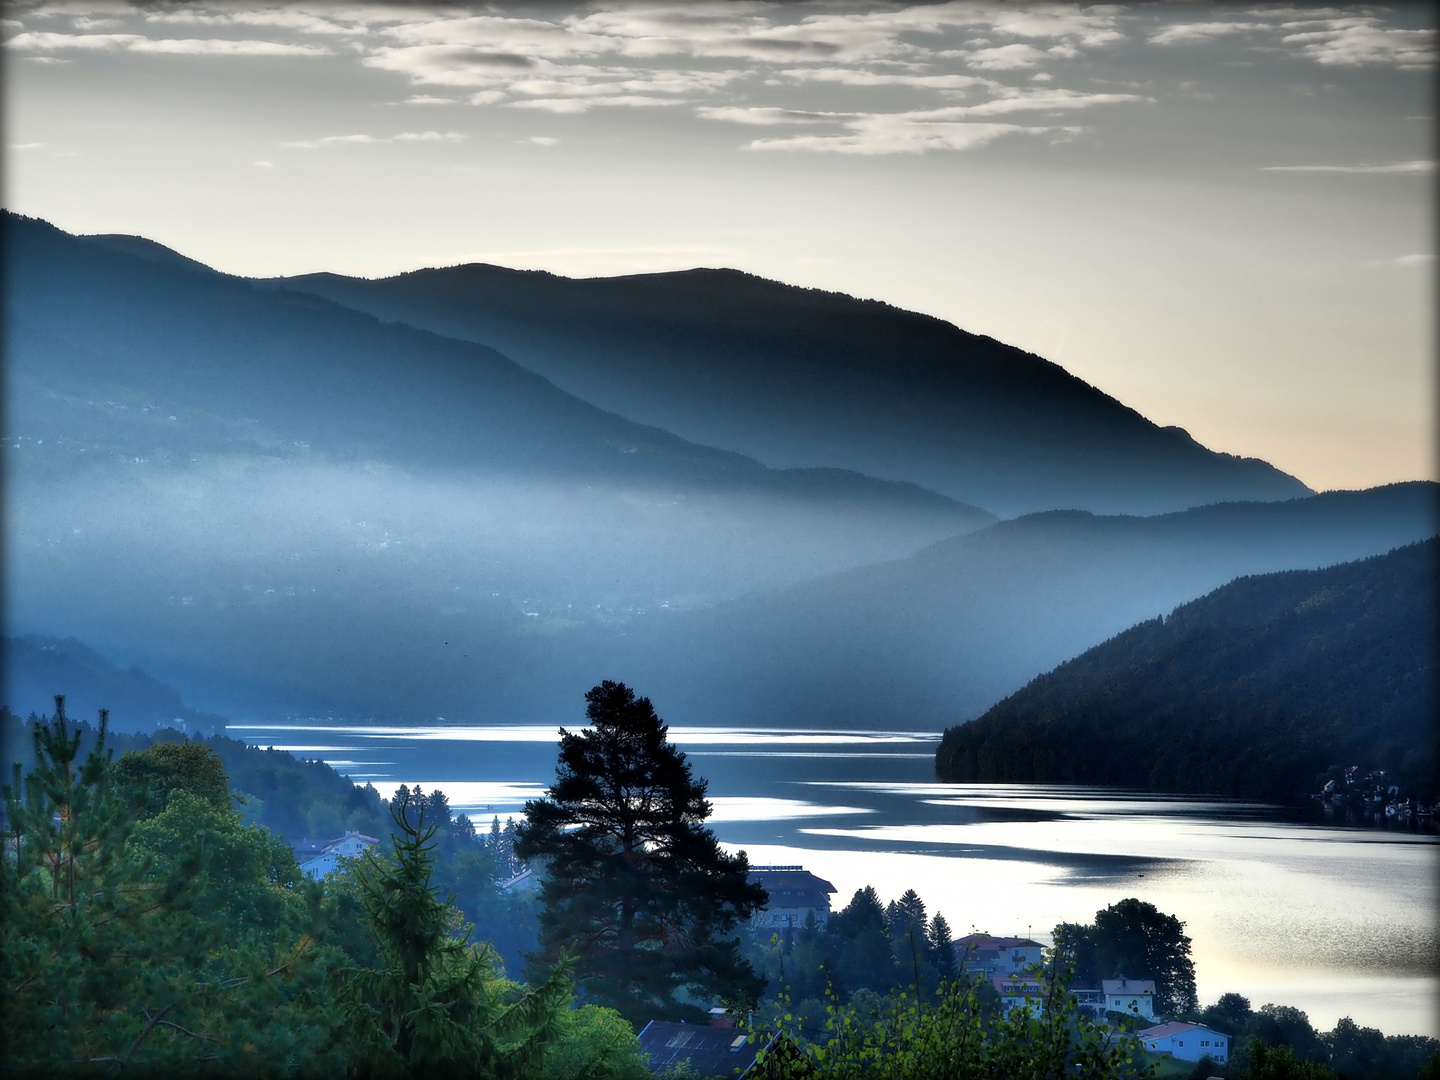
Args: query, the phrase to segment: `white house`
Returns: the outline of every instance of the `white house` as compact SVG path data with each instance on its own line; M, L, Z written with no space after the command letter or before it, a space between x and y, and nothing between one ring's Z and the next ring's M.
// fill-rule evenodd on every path
M1154 1008L1155 985L1152 980L1133 980L1122 975L1114 979L1102 980L1104 1006L1107 1011L1124 1013L1152 1020L1156 1019Z
M1012 937L996 937L983 933L972 933L954 942L958 970L995 975L1008 975L1031 970L1032 966L1042 964L1044 948L1040 943L1028 938Z
M348 831L345 835L324 845L319 854L300 864L300 870L308 876L317 880L336 870L338 859L354 857L379 845L379 840L355 831Z
M991 977L991 982L999 996L1003 1015L1007 1016L1016 1008L1026 1008L1038 1016L1042 1009L1047 987L1044 981L1037 977L1029 975L996 975Z
M797 865L763 865L750 867L749 881L763 885L769 897L766 908L755 913L751 921L751 930L774 930L804 926L807 916L813 915L816 927L825 927L831 912L830 895L836 892L834 885Z
M1184 1022L1170 1022L1140 1031L1137 1036L1148 1051L1168 1055L1180 1060L1196 1062L1207 1056L1218 1065L1227 1063L1230 1037L1200 1024Z

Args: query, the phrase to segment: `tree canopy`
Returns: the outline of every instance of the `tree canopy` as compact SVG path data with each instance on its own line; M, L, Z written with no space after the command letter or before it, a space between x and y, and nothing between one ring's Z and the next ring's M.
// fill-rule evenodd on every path
M763 889L749 882L747 857L725 853L704 823L711 813L704 780L696 780L683 754L667 742L668 730L649 701L622 683L604 681L586 693L588 729L573 733L562 729L556 779L544 798L526 803L526 820L518 827L514 851L522 859L542 862L539 962L549 964L573 953L575 977L587 1000L609 1005L634 1022L657 1018L698 1019L718 1000L743 1009L758 999L764 985L741 955L733 931L768 899Z
M1059 924L1054 931L1056 946L1074 967L1077 984L1097 986L1101 980L1121 976L1155 980L1157 1012L1170 1016L1194 1011L1197 1005L1194 966L1190 957L1191 943L1179 918L1160 912L1153 904L1131 897L1096 913L1094 924Z

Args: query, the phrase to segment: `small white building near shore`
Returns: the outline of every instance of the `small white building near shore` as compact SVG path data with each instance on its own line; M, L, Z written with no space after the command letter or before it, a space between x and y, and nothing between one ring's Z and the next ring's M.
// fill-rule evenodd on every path
M338 859L355 857L378 846L379 839L354 831L348 831L345 835L326 844L316 856L301 863L299 867L302 872L313 879L318 880L335 871Z
M1228 1063L1230 1037L1200 1024L1184 1022L1170 1022L1140 1031L1137 1036L1147 1051L1168 1055L1182 1061L1197 1062L1207 1057L1219 1066Z
M1129 979L1122 975L1114 979L1101 980L1105 1009L1110 1012L1123 1013L1154 1021L1157 1017L1154 1009L1155 987L1153 980L1143 980Z

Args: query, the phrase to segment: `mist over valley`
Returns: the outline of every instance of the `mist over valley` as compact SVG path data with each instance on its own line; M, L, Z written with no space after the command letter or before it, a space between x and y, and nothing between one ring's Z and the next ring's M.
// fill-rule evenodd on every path
M312 711L401 721L558 722L599 675L630 678L684 721L939 729L977 714L1055 663L1241 574L1317 566L1376 554L1434 533L1433 492L1426 484L1320 497L1264 465L1216 455L1164 431L1040 359L897 309L715 271L586 282L479 267L372 283L325 278L278 284L228 277L137 237L74 237L39 221L6 215L8 624L14 633L73 639L179 688L189 706L242 719ZM1010 520L920 485L944 456L950 440L950 489L968 476L1009 510L1051 498L1057 510ZM825 454L822 435L850 446L856 430L871 430L894 454L887 480L836 466L874 458ZM728 443L816 467L777 467L622 417L666 415ZM589 387L601 409L485 345L434 328L474 337L486 325L547 374ZM1219 492L1226 504L1150 517L1098 516L1075 505L1214 503L1200 492ZM1017 416L1052 432L1042 440L1012 429ZM430 330L390 320L409 311Z

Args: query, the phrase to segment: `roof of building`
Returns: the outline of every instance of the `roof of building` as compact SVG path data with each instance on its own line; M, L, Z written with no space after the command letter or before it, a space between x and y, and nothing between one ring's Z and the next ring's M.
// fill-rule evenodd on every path
M685 1060L700 1076L742 1076L754 1065L759 1052L773 1042L774 1036L757 1035L752 1043L748 1034L733 1027L714 1027L662 1021L650 1021L638 1036L640 1052L649 1055L648 1067L652 1073L658 1073Z
M1136 1036L1143 1041L1165 1038L1173 1035L1195 1030L1204 1031L1228 1040L1229 1036L1201 1024L1189 1022L1172 1021L1139 1031Z
M355 839L369 846L377 846L380 842L378 839L352 830L347 832L342 836L333 840L326 842L323 850L327 850L336 846L350 839Z
M1128 979L1122 975L1114 979L1102 980L1102 989L1106 995L1142 995L1155 993L1155 985L1153 980L1144 980Z
M1013 937L997 937L982 933L975 933L956 939L955 945L972 951L1005 950L1020 948L1043 948L1042 944L1029 938Z
M837 892L836 886L799 866L771 866L765 865L750 867L749 879L762 885L772 894L778 891L809 892L820 894L829 894Z
M510 891L517 887L526 886L533 884L533 868L527 868L506 881L498 883L498 887L503 890Z

